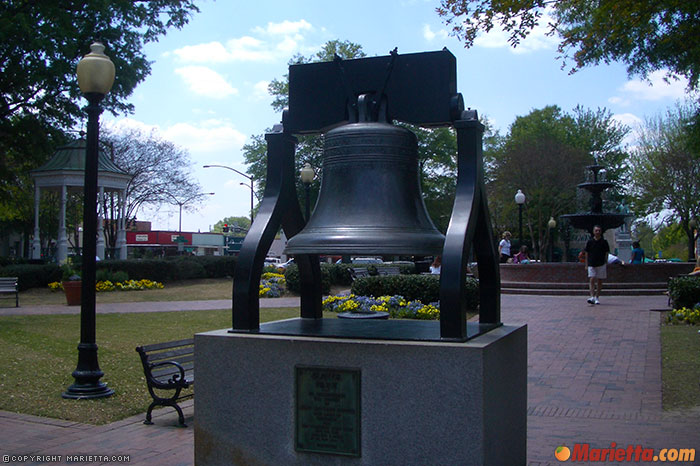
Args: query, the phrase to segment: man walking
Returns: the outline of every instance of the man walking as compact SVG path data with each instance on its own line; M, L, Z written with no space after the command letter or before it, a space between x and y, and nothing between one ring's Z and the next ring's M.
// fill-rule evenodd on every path
M606 268L608 256L610 249L608 242L602 236L602 227L596 224L593 229L593 238L589 239L584 249L589 280L589 290L590 296L587 301L590 304L600 304L599 297L602 285L602 280L606 278Z

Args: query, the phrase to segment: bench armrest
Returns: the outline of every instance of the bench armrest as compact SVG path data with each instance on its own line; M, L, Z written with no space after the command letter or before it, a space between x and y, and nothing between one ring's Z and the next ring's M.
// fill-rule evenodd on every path
M185 370L180 364L174 361L163 361L161 362L148 364L146 375L149 382L151 384L157 388L164 389L180 387L186 388L190 385L186 380ZM165 382L158 381L153 375L151 371L155 368L162 367L170 365L175 366L180 372L174 374Z

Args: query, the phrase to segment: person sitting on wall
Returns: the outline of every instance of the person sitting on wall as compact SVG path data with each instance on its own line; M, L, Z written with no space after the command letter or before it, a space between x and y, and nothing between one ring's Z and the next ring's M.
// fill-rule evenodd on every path
M619 257L612 254L608 254L608 258L607 260L608 264L615 264L624 265L624 261L622 261Z
M645 255L644 251L641 247L639 241L634 241L632 244L632 256L630 262L632 264L643 264L645 261Z
M696 275L700 275L700 256L699 254L696 260L696 265L694 269L689 275L696 276Z
M513 257L513 262L516 263L522 264L526 264L530 262L530 259L528 253L528 246L524 245L520 247L520 251Z
M433 274L437 274L439 275L441 271L441 258L440 256L436 256L433 262L430 266L430 273Z

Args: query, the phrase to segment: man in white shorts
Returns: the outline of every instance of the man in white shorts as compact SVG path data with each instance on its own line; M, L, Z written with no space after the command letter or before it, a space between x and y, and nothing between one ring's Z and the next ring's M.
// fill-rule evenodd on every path
M610 249L608 242L602 236L602 228L597 224L593 229L593 238L589 239L584 250L589 280L589 290L590 296L587 301L590 304L600 304L599 299L603 279L607 278L606 269L608 256Z

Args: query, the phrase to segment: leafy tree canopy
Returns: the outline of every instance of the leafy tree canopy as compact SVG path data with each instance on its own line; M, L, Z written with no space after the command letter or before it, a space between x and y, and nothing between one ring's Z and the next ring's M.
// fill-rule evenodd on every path
M687 238L689 257L694 258L693 242L698 238L693 236L693 230L690 226L690 219L700 219L700 155L695 149L690 123L698 113L698 104L693 102L678 105L666 113L646 120L644 127L639 134L639 143L630 160L632 192L635 210L641 215L663 212L667 213L666 221L679 223Z
M441 0L437 12L452 29L452 33L470 47L480 31L487 32L499 25L508 35L509 43L515 47L537 26L546 21L549 34L561 37L558 49L564 61L563 66L567 66L566 59L572 59L574 63L569 71L574 72L587 66L618 61L626 64L628 73L645 76L653 70L668 70L673 74L687 77L691 89L697 89L700 77L700 23L700 2L693 0L601 0L593 2L586 0Z

